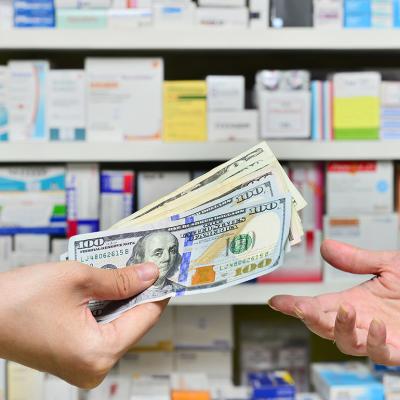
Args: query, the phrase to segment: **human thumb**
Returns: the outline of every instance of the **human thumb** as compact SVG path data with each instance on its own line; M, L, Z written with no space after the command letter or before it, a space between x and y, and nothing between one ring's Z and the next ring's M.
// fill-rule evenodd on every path
M115 269L108 269L104 270L100 269L92 269L91 273L87 275L89 280L87 287L88 287L88 294L92 299L103 300L116 300L129 298L143 291L152 285L159 275L159 269L154 263L145 263L133 266Z

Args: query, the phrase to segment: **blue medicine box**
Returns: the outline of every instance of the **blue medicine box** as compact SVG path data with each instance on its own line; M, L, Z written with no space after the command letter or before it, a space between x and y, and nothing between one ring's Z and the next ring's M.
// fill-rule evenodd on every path
M369 14L351 15L347 15L346 13L344 20L344 27L347 28L369 28L372 26L371 15Z
M13 4L14 8L14 27L55 27L55 15L54 0L14 0Z
M269 400L273 399L286 400L295 400L296 391L293 379L287 371L275 371L271 372L257 372L248 374L248 379L249 383L252 388L252 400Z
M345 14L371 14L371 1L369 0L345 0L344 3L344 10Z

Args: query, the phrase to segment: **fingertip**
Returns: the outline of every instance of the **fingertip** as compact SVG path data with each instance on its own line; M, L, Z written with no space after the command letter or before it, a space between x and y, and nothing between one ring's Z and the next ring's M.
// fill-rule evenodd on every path
M341 303L338 309L337 316L336 318L339 323L344 323L349 322L355 319L355 312L353 307L348 303Z
M275 311L279 311L277 307L274 305L275 297L270 298L267 302L267 305L272 309Z
M369 328L369 333L372 337L377 338L381 338L385 336L386 336L386 328L384 322L376 318L374 318L371 322Z
M139 278L140 279L145 282L152 281L154 281L159 275L159 269L156 264L152 263L145 263L134 266L134 268Z

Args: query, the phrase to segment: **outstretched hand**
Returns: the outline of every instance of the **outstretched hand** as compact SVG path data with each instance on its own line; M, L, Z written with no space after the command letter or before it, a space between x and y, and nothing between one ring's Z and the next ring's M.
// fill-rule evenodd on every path
M324 338L335 341L338 348L344 353L356 356L368 356L376 363L387 365L400 365L400 252L380 252L363 250L349 245L331 240L325 240L321 248L321 254L326 261L340 270L356 274L374 274L374 278L350 289L335 293L326 294L314 297L282 295L276 296L269 300L270 307L285 314L300 318L311 331Z

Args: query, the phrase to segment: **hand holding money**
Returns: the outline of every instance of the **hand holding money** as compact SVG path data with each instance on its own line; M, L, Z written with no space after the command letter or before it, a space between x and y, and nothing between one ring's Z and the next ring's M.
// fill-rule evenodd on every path
M109 322L136 305L182 295L206 293L238 284L271 272L282 265L285 252L289 251L291 246L300 242L303 235L301 223L298 212L307 204L289 179L266 143L262 143L189 183L116 224L107 231L79 235L69 239L68 258L97 268L115 269L136 263L152 261L159 267L160 276L153 286L127 301L91 301L90 307L98 322Z
M3 298L0 307L0 316L4 322L0 331L0 357L58 376L72 384L84 388L92 388L99 384L120 357L156 323L166 305L166 301L144 304L128 312L110 324L98 325L86 305L90 298L117 300L133 296L141 292L153 284L159 275L157 266L151 264L139 265L117 270L99 270L72 261L59 263L44 264L15 269L0 274L0 287Z

